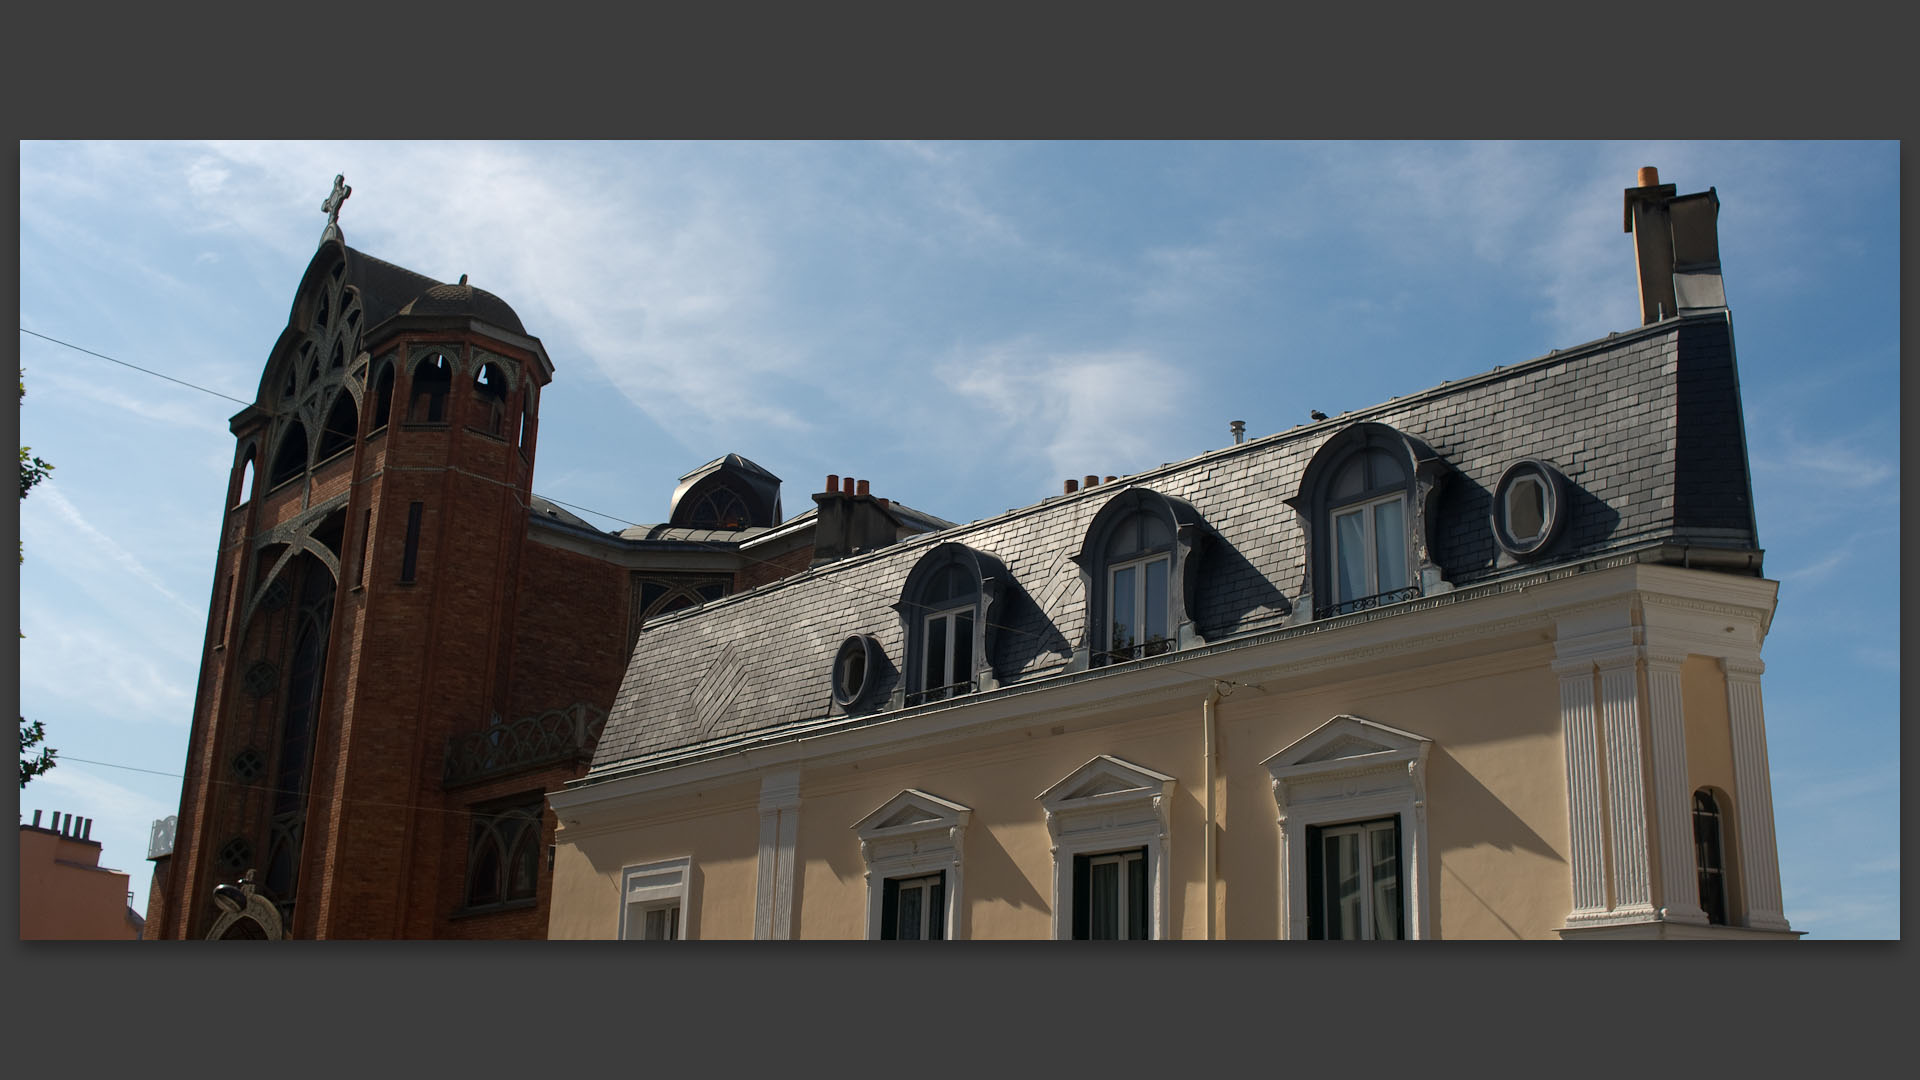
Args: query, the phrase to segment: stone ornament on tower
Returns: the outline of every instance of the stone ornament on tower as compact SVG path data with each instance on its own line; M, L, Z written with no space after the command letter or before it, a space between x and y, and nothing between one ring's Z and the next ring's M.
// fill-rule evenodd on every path
M323 202L321 208L328 216L328 231L338 231L338 216L342 205L351 194L352 188L345 184L343 174L336 174L331 193Z

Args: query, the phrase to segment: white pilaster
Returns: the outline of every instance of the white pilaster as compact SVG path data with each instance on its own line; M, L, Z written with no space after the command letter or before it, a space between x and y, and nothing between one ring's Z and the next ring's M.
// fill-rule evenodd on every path
M1662 885L1662 917L1670 921L1705 924L1708 918L1698 903L1698 880L1691 819L1691 789L1687 767L1681 669L1685 654L1649 651L1645 654L1652 740L1655 803Z
M1771 797L1771 786L1760 684L1764 664L1757 658L1722 658L1721 663L1726 678L1732 735L1738 827L1734 856L1741 876L1747 927L1759 929L1789 929L1783 913Z
M1561 715L1567 766L1570 830L1570 864L1573 892L1573 909L1568 921L1604 916L1608 910L1604 860L1605 832L1596 722L1594 664L1588 659L1558 660L1552 665L1560 680Z
M796 869L794 862L798 810L800 805L799 787L800 775L796 769L765 775L759 802L760 820L755 926L755 939L789 939L792 928L792 904Z
M1637 663L1638 649L1620 651L1598 658L1601 710L1606 742L1606 766L1611 847L1614 915L1653 917L1651 897L1646 818L1646 789L1643 777Z

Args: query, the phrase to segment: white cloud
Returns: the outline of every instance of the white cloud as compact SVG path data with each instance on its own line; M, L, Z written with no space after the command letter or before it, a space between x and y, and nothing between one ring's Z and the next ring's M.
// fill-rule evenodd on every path
M1080 476L1089 472L1123 474L1156 465L1157 437L1173 414L1183 386L1179 371L1158 357L1144 351L1056 352L1026 340L993 346L941 365L943 381L989 414L1011 458L1044 453L1057 477Z
M99 771L101 767L88 763L63 760L56 756L56 766L33 781L34 800L43 804L59 802L62 812L95 819L94 838L100 839L101 822L135 823L143 834L152 822L177 812L177 806L166 803L106 779Z
M87 545L160 594L194 619L202 619L202 613L184 601L130 551L93 526L61 491L54 481L47 481L36 487L37 498L53 508L55 512Z
M220 413L229 407L237 409L238 405L212 406L197 400L204 395L186 389L169 387L150 377L128 372L128 379L77 377L81 369L37 366L35 370L35 389L66 395L172 427L191 429L216 440L227 441L231 438L229 428L219 421ZM120 385L147 389L162 387L158 392L143 396L122 392ZM103 369L107 362L89 359L88 363L96 363Z
M119 719L184 726L191 721L193 679L198 665L197 632L203 624L195 622L190 632L163 639L176 655L166 655L145 639L142 630L116 612L57 610L38 603L23 611L22 623L29 635L20 642L21 689L45 701L65 703L57 710L43 704L42 711L85 715L104 713Z
M1783 456L1779 458L1770 457L1755 462L1756 470L1788 470L1802 474L1797 479L1816 487L1858 489L1889 485L1897 480L1898 469L1894 462L1876 457L1859 449L1852 438L1843 436L1821 441L1808 441L1789 430L1775 433Z

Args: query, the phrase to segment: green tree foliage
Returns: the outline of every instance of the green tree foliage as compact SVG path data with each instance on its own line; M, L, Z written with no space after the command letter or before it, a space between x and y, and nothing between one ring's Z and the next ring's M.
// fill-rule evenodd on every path
M35 754L33 749L45 740L44 724L37 720L29 724L22 715L20 731L20 788L24 788L31 779L48 771L54 766L57 750L43 747ZM30 454L30 447L22 445L20 449L21 477L21 500L25 499L34 486L47 478L54 466ZM20 385L20 397L25 397L24 374L22 370ZM20 561L24 563L24 545L22 540L20 548Z

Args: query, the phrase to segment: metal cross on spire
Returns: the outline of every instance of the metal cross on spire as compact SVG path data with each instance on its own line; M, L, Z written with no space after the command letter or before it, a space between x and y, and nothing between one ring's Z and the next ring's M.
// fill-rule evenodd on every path
M337 229L339 212L342 205L351 194L351 186L345 185L343 173L335 176L332 190L328 198L323 201L321 209L328 214L328 226Z

